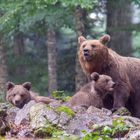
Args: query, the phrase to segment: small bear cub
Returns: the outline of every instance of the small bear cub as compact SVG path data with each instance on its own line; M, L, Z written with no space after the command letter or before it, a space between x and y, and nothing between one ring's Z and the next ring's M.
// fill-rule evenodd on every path
M105 107L103 105L103 100L108 93L112 91L113 91L113 90L115 86L115 82L113 82L112 78L110 76L106 75L100 75L96 72L93 72L90 77L92 81L88 83L79 90L81 91L79 91L74 95L72 97L69 102L69 105L72 106L83 106L87 107L92 106L99 108Z
M6 87L7 85L6 100L15 106L19 108L21 108L31 100L35 100L37 102L42 102L48 104L51 102L56 101L53 99L51 99L47 97L42 96L38 96L35 92L31 91L30 92L31 87L31 83L30 82L26 82L20 85L16 85L12 82L7 82Z

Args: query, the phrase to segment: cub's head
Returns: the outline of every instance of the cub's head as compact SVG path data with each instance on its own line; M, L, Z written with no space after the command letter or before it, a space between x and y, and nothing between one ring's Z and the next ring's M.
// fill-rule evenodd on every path
M91 75L91 80L95 81L94 82L94 87L97 92L98 93L102 95L100 96L107 95L104 93L108 93L109 91L113 91L113 90L115 86L115 82L113 82L112 78L110 76L106 75L100 75L96 72L93 72Z
M15 84L11 82L7 82L6 86L7 86L6 100L13 104L15 106L19 108L21 108L27 103L31 100L31 96L29 91L31 87L31 83L30 82L26 82L21 85L15 85Z
M78 42L80 46L79 53L80 57L81 55L83 59L90 62L91 61L96 60L102 57L106 57L106 55L108 52L106 45L110 40L110 36L109 35L105 35L103 36L98 40L88 40L82 36L81 35L78 39Z

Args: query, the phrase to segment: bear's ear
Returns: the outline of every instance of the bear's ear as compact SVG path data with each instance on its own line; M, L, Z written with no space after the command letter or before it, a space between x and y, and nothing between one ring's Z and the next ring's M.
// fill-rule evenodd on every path
M102 44L106 45L110 40L110 35L107 34L103 36L99 39Z
M93 72L91 75L91 80L97 81L99 78L99 74L97 72Z
M31 88L31 83L30 82L26 82L21 85L28 90L32 89Z
M78 43L81 45L85 40L86 42L86 38L82 36L78 37Z
M9 90L15 86L16 85L12 82L8 81L6 84L7 91L8 90Z

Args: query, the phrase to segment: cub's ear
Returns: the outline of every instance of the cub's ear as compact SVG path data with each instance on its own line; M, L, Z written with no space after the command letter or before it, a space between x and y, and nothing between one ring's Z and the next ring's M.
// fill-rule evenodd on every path
M106 45L110 40L110 35L107 34L103 36L99 39L102 44Z
M26 82L21 85L28 90L32 89L31 88L31 83L30 82Z
M91 75L91 80L97 81L99 78L99 74L97 72L93 72Z
M9 90L15 86L16 85L12 82L8 81L6 84L7 91L8 90Z
M81 45L85 40L86 42L86 38L82 36L78 37L78 43Z

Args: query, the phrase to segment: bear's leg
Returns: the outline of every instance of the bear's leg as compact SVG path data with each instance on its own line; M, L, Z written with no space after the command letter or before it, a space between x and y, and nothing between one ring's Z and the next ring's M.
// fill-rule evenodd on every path
M133 110L132 114L133 113L132 115L136 117L140 118L140 104L139 97L140 93L139 95L137 91L137 95L136 93L132 95L134 96L131 96L131 104L133 108L132 112Z
M116 88L113 94L114 100L113 106L113 110L116 110L122 107L125 107L129 97L130 93L130 91L126 88L122 86L122 88L118 87Z

